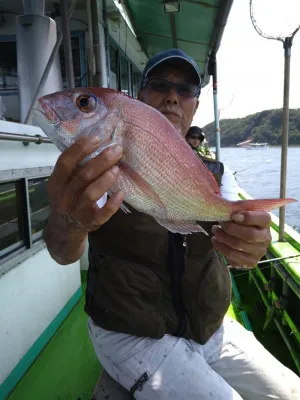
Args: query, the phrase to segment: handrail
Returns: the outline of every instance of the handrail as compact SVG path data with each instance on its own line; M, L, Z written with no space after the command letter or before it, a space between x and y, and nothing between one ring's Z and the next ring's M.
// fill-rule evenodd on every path
M33 135L20 134L8 133L4 132L0 132L0 140L18 141L25 142L32 142L38 144L47 143L51 143L53 142L49 139L40 135L36 135L32 136Z

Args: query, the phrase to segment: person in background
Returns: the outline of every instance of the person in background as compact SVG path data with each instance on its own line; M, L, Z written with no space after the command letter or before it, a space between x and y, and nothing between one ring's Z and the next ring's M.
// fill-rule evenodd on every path
M186 136L186 140L197 154L200 155L211 158L213 158L212 154L210 152L207 140L203 131L200 127L196 126L191 126Z

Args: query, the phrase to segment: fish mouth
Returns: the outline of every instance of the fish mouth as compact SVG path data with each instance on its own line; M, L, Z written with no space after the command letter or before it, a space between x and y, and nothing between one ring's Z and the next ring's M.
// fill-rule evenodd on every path
M61 120L59 116L49 104L41 99L40 99L38 104L34 109L34 115L43 119L46 119L49 123L54 124L58 124Z
M47 135L52 141L54 136L55 138L55 133L57 128L57 124L61 123L60 122L60 119L56 113L52 110L53 112L50 111L50 107L48 106L45 110L40 103L33 109L33 113L32 124L41 128L46 135Z

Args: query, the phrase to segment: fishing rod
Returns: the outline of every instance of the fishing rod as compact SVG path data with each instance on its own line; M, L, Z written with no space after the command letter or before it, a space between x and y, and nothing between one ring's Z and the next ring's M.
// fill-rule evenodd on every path
M288 256L284 257L280 257L271 259L263 260L258 262L257 265L279 261L286 259L300 257L300 253L299 255ZM244 271L242 272L241 272L237 275L235 275L235 279L243 275L247 274L255 268L238 268L232 267L229 269L235 269L239 271ZM272 265L268 265L258 269L261 271L272 267Z
M262 264L271 262L278 261L286 259L300 257L300 254L296 255L289 256L283 257L281 257L270 259L263 260L258 262L257 264Z
M232 174L235 175L236 175L236 174L244 171L249 169L250 168L258 166L262 164L268 163L272 161L272 159L268 159L270 160L261 161L263 162L253 164L241 170L236 171Z
M290 79L290 70L291 50L294 37L300 29L299 20L299 16L297 12L292 12L287 0L285 0L284 5L281 1L282 6L277 11L281 12L276 14L279 15L280 21L274 21L276 13L273 8L273 13L270 12L266 14L268 21L270 18L270 14L273 22L278 22L274 24L279 32L280 29L282 33L278 34L271 33L269 28L269 33L264 32L258 25L255 14L255 9L259 4L258 0L250 0L250 16L253 27L259 35L267 39L280 41L283 43L284 53L284 82L283 99L282 122L282 133L281 156L281 166L280 189L280 197L285 199L286 195L287 160L289 123L289 101ZM284 206L279 209L279 241L284 242L285 207ZM283 23L285 17L296 18L293 23L293 29L285 27Z

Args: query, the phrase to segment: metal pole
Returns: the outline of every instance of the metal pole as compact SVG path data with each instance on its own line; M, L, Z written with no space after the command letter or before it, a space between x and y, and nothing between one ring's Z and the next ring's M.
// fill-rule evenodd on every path
M28 123L31 117L31 114L36 102L38 99L40 91L47 79L52 66L54 60L58 51L63 38L63 34L64 33L60 32L55 45L50 56L39 84L37 88L30 107L28 113L24 122L26 124ZM72 2L69 9L69 14L68 12L69 18L70 18L72 14L75 7L76 1L77 0L72 0Z
M31 136L33 135L20 134L16 134L10 133L0 132L0 140L18 141L27 142L32 142L37 144L46 143L51 143L53 142L49 139L45 137L43 137L39 135Z
M213 94L214 106L215 126L215 130L216 150L216 160L220 162L220 149L221 145L220 140L220 133L219 112L218 103L217 72L217 64L215 56L214 55L213 66Z
M92 26L93 50L95 57L95 81L93 84L96 86L102 86L101 64L100 52L99 47L100 47L99 36L98 17L98 13L97 0L91 0L91 12Z
M287 165L288 140L289 120L289 98L290 76L290 63L292 40L291 36L284 39L284 83L283 106L282 131L281 166L280 193L281 198L286 198L286 187ZM279 217L279 241L283 242L284 240L285 209L285 206L280 208Z
M73 66L72 49L71 39L70 32L70 26L68 12L68 0L60 0L61 20L61 29L63 33L64 52L65 60L65 70L67 81L67 86L69 90L75 87L74 72Z
M108 22L107 9L106 0L103 0L103 5L102 3L103 11L103 16L104 32L105 40L106 58L107 76L107 87L110 88L110 48L109 35Z
M45 0L41 1L27 0L23 0L23 3L24 15L45 15Z

